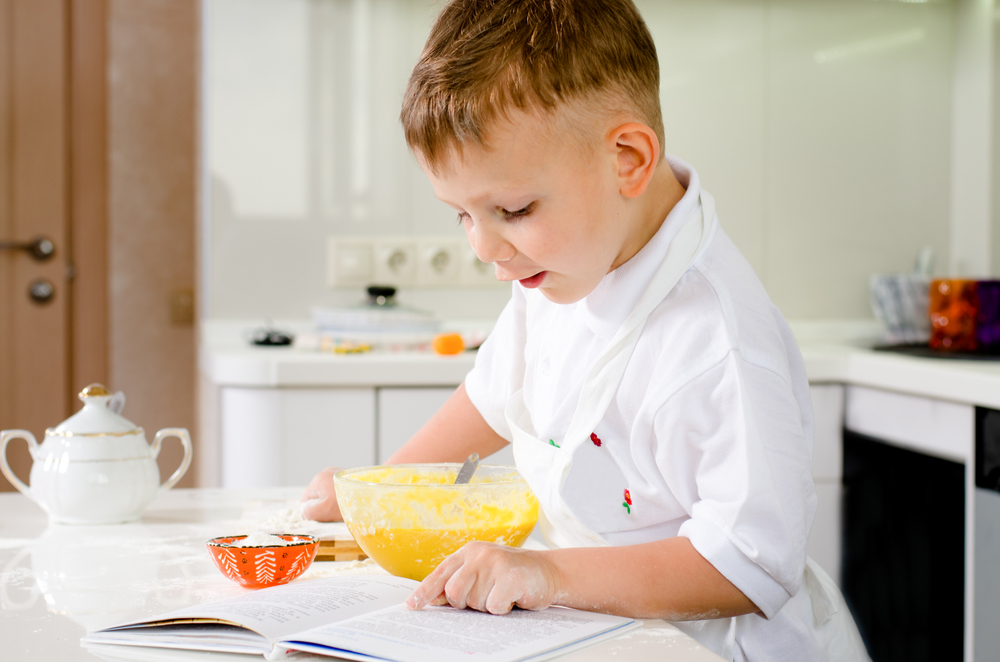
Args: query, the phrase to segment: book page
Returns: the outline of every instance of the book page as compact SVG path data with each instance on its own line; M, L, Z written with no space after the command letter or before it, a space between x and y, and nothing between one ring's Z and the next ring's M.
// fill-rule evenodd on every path
M86 647L111 645L193 650L265 655L271 652L273 645L261 636L243 628L215 623L197 623L174 624L120 629L95 633L82 638L81 643Z
M316 628L281 644L293 648L318 652L322 650L310 644L402 662L451 662L474 660L509 662L531 658L610 631L621 630L635 623L632 619L555 607L540 611L515 610L503 616L446 607L432 607L413 612L399 605L337 623Z
M415 581L396 577L370 576L326 578L296 581L288 584L254 591L220 601L186 608L144 621L125 624L94 633L86 638L92 641L99 640L100 633L132 629L138 633L152 622L163 624L193 619L205 619L235 623L258 633L273 642L320 625L334 623L403 602L419 584ZM150 628L149 637L155 636L155 628ZM175 637L180 630L174 630Z

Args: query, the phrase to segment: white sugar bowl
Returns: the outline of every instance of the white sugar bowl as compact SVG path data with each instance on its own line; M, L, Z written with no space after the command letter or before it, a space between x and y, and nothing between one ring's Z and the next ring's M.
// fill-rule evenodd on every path
M108 408L112 396L104 386L93 383L80 393L79 398L85 405L82 409L55 428L46 429L44 442L39 445L31 432L24 430L7 430L0 433L0 470L18 490L39 504L49 515L52 521L71 524L106 524L138 520L147 505L158 495L174 486L189 468L192 457L192 446L188 430L180 428L166 428L157 432L151 446L146 440L144 430ZM175 436L184 446L184 458L178 468L162 486L156 461L163 439ZM18 479L11 470L6 455L7 443L19 438L27 441L33 462L30 474L30 487Z

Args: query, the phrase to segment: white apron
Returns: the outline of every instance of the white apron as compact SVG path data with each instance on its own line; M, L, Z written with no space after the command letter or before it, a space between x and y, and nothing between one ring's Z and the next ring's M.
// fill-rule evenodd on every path
M610 546L601 535L593 531L576 516L562 497L562 489L572 468L574 452L581 444L590 443L590 435L604 417L618 387L647 318L668 294L709 243L718 224L713 197L703 190L700 194L700 203L670 243L666 255L633 310L589 371L583 383L578 403L560 447L536 437L532 432L531 418L523 399L523 388L512 395L505 408L505 416L512 434L513 452L518 470L524 476L540 503L539 526L549 545L555 548L569 547ZM736 618L674 623L678 627L727 660L733 661L736 635ZM840 600L831 599L831 589L839 599L839 593L826 575L809 559L806 566L804 586L811 598L815 624L819 626L827 623L839 611L847 612ZM855 650L860 643L852 620L835 629L846 631L851 640L834 643L831 648L839 650ZM830 659L859 659L839 656Z

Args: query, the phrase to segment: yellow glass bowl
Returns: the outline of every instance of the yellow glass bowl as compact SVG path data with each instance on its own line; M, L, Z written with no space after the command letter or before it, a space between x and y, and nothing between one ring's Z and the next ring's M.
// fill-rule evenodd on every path
M453 485L461 464L413 464L356 468L342 471L334 476L335 489L345 522L362 550L385 570L396 576L422 580L449 555L470 541L488 541L518 547L528 538L538 518L538 502L525 481L513 467L480 465L469 484Z

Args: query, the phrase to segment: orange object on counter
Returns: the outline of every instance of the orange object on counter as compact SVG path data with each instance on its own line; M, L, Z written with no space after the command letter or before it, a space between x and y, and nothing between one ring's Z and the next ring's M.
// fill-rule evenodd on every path
M208 541L207 546L213 561L219 570L230 579L247 588L256 589L285 584L302 574L311 564L316 556L319 545L318 538L308 535L286 534L275 534L289 544L282 546L240 546L240 541L247 538L246 535L218 537Z
M932 281L929 294L929 312L931 323L931 337L929 342L930 348L942 350L963 350L972 351L977 349L976 323L979 306L976 280L949 280L945 279Z
M465 348L464 342L460 334L454 333L448 334L440 334L435 337L432 345L435 352L441 355L453 355L461 353Z

